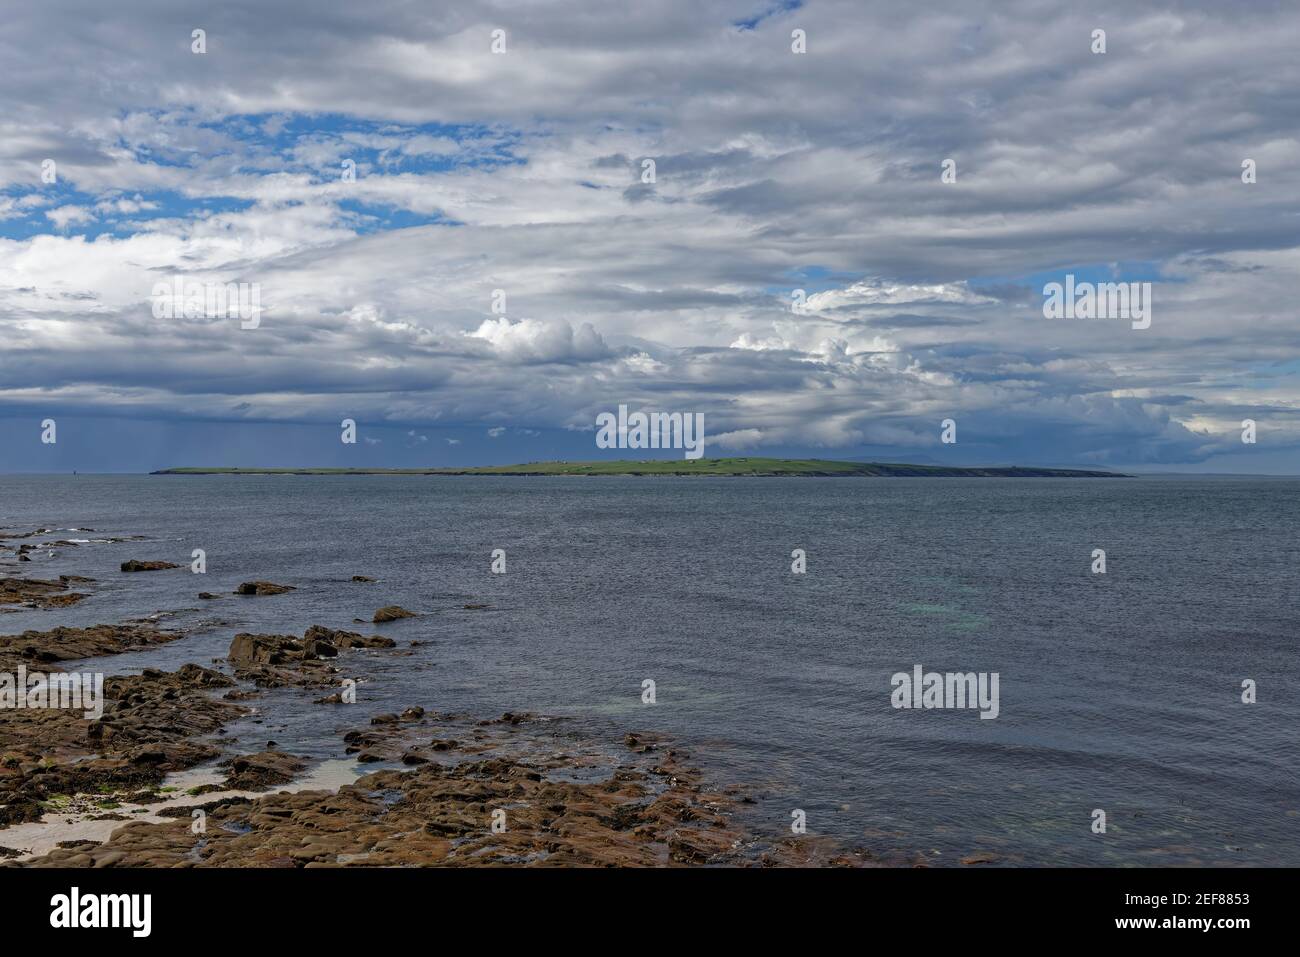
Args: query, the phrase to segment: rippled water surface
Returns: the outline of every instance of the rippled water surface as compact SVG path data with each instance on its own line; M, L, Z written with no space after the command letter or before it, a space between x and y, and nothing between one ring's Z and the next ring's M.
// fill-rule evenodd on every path
M188 636L164 648L101 661L109 673L223 657L236 631L300 633L311 623L387 634L411 655L368 654L361 704L367 714L414 705L487 715L518 709L562 715L600 734L657 729L682 742L716 781L758 785L761 799L746 811L755 827L787 834L791 808L805 809L810 830L878 851L952 864L968 854L1033 864L1300 864L1300 687L1296 656L1300 614L1300 481L1280 479L655 479L651 478L0 476L0 527L92 528L44 535L44 540L144 535L148 541L63 547L20 566L0 555L0 575L95 577L92 597L67 609L0 614L0 632L117 621L158 612ZM975 710L893 710L889 676L919 664L928 670L1000 673L1000 717L982 721ZM338 711L309 703L317 694L288 690L262 698L260 735L321 758L341 756ZM119 573L127 557L188 563L192 548L207 550L208 572ZM283 597L230 597L238 582L260 577L298 587ZM385 604L403 604L421 617L380 626L352 624ZM807 550L807 575L790 574L793 548ZM1090 574L1092 549L1106 549L1108 573ZM507 574L489 573L494 548L507 551ZM1107 810L1107 834L1091 834L1091 811ZM1258 704L1241 703L1241 682L1258 682ZM655 680L658 704L642 705L641 682ZM229 597L197 601L203 590Z

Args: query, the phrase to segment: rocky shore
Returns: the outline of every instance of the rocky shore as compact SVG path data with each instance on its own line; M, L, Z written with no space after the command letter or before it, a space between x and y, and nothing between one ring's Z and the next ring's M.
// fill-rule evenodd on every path
M233 686L234 682L218 672L189 663L173 674L146 668L140 675L109 676L104 680L105 709L100 720L87 720L80 711L56 708L0 709L0 825L36 821L52 806L81 794L100 795L103 804L150 795L167 774L219 757L221 749L199 739L218 730L222 724L245 712L236 704L211 699L209 689ZM124 652L178 639L182 635L147 625L105 625L88 628L62 628L0 637L0 672L16 673L19 666L53 675L62 672L61 662Z
M311 625L299 635L236 633L223 661L104 678L104 715L93 721L68 708L0 709L0 866L130 867L504 866L862 865L871 859L806 836L759 836L742 825L739 810L754 799L741 788L719 788L672 742L634 731L613 742L584 737L566 721L513 712L490 718L437 712L417 702L400 713L367 715L348 694L370 655L404 654L391 638ZM347 773L333 786L319 788L320 762L282 751L272 741L249 750L227 736L226 726L249 715L252 701L278 688L327 692L309 704L339 726L337 762ZM55 675L76 660L136 652L182 640L184 634L143 621L0 635L0 672L38 669ZM0 578L0 600L40 610L79 600L90 580ZM240 587L239 594L278 594L289 587L256 581ZM377 623L413 614L385 605L373 616ZM133 559L131 571L161 569L167 564Z
M87 583L91 580L72 576L60 576L58 581L47 581L35 579L0 578L0 611L11 610L12 606L28 608L47 608L62 607L76 603L86 597L85 593L70 591L72 584Z
M740 796L710 789L681 753L632 736L622 760L613 761L541 718L509 715L489 722L411 710L403 716L377 716L378 723L342 735L364 754L399 759L410 768L386 768L330 791L283 791L259 797L225 796L204 803L188 802L159 812L169 823L126 822L104 843L78 842L8 866L68 867L181 866L327 867L332 866L626 866L860 864L866 859L811 842L762 843L737 824L732 814ZM227 787L286 783L302 766L295 758L272 752L234 759ZM203 828L195 830L195 810L202 812Z

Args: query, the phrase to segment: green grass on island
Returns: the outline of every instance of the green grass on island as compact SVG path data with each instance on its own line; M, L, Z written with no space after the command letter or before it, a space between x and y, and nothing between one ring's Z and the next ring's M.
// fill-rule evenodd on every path
M175 468L160 470L151 474L178 475L244 474L255 475L436 475L560 476L725 476L862 477L1089 477L1106 478L1129 477L1114 472L1028 467L957 467L888 463L861 463L833 460L730 457L668 460L557 461L498 466L451 468Z

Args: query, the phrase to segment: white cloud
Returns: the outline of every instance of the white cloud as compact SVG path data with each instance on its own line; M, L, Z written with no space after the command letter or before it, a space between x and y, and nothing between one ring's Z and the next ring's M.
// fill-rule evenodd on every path
M44 215L60 230L65 230L71 225L92 222L96 218L93 212L84 206L72 205L63 205L53 209L45 211Z
M155 14L132 6L68 32L45 6L7 24L0 92L0 237L0 260L0 401L199 418L244 402L249 419L333 415L338 404L393 425L589 427L595 412L624 402L700 410L729 443L926 448L936 420L956 410L1058 454L1200 456L1205 442L1190 431L1256 416L1272 443L1300 447L1299 342L1292 327L1300 188L1300 129L1273 90L1293 89L1300 74L1292 43L1300 13L1278 5L1243 18L1199 4L1168 3L1138 15L1116 0L1082 12L1067 4L1014 3L993 19L981 5L823 2L737 30L752 7L672 1L625 9L587 0L510 10L510 55L486 52L498 8L469 0L452 19L431 21L422 5L389 0L329 12L288 0L212 32L208 57L189 55L187 42L159 43ZM1091 322L1048 324L1016 277L1103 263L1153 263L1162 276L1149 335ZM260 283L265 317L254 335L221 321L154 321L147 301L153 282L173 277ZM1073 41L1106 17L1122 21L1133 46L1095 57ZM807 57L785 54L792 15L812 38ZM1260 183L1245 187L1236 172L1247 153L1260 162ZM43 158L58 159L59 189L38 182ZM789 291L827 283L794 315ZM509 290L509 318L489 312L495 288ZM956 157L958 183L941 184L939 161ZM639 182L643 157L656 158L657 183ZM341 182L339 163L357 158L357 182ZM32 211L49 227L30 237Z
M484 320L474 332L466 333L467 337L487 341L499 357L511 362L530 363L545 362L588 361L607 357L612 353L590 323L582 323L576 331L566 320L546 320L524 319L514 321L502 317Z
M974 305L986 305L996 303L995 299L972 292L965 283L911 284L891 282L876 278L869 278L840 289L832 289L807 296L807 309L814 312L830 311L850 306L895 306L919 304Z

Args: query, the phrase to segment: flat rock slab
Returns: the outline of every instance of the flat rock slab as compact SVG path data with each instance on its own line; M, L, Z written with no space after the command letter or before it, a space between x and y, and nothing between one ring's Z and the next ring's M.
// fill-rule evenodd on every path
M242 582L235 591L235 594L244 595L277 595L295 590L294 586L283 585L265 581Z
M142 561L133 559L125 562L121 563L120 568L121 572L136 572L151 571L169 569L180 567L179 565L163 561Z

